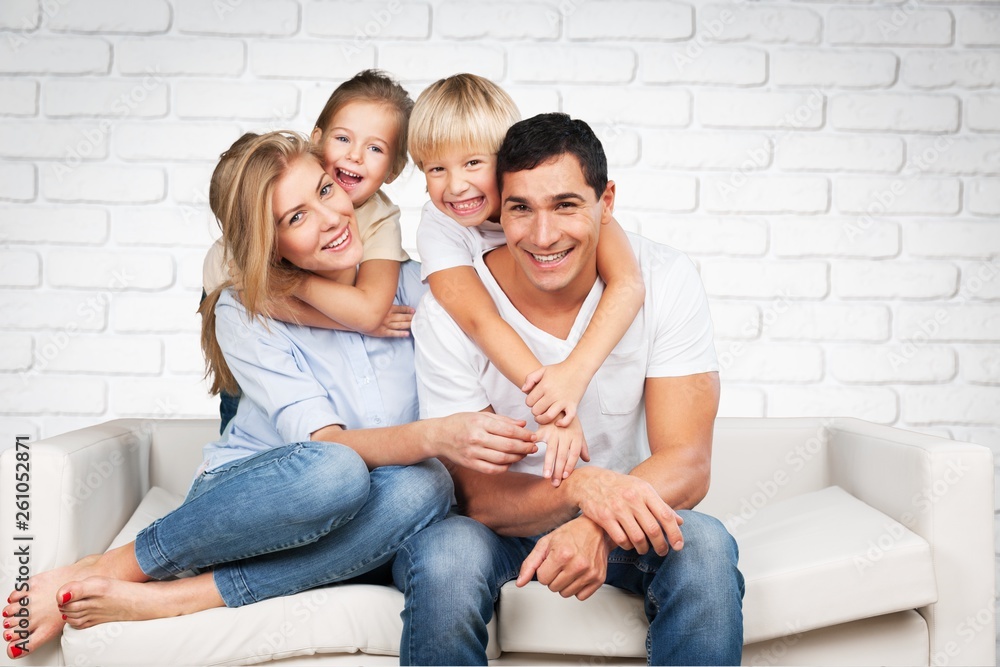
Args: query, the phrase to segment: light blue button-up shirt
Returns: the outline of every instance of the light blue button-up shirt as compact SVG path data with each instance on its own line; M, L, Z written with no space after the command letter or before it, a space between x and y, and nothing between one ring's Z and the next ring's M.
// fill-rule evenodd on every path
M334 423L348 429L372 428L410 423L418 418L418 408L412 338L383 338L290 324L273 320L251 319L231 290L224 290L216 307L216 334L224 356L243 393L236 414L220 440L204 446L205 471L274 447L310 440L310 433ZM413 261L402 264L395 303L415 306L427 288L419 280L419 264Z

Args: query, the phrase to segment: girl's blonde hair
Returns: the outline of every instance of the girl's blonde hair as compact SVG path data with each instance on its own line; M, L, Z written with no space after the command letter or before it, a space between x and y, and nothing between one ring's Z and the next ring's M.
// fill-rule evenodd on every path
M492 81L473 74L462 73L437 81L419 95L410 117L408 150L416 166L423 171L425 162L439 157L446 152L458 150L496 154L509 127L521 119L516 105L507 93Z
M396 145L392 147L393 153L388 180L392 180L401 173L407 162L406 154L409 119L414 103L405 89L387 74L377 69L370 69L362 71L336 88L327 101L315 124L315 128L325 135L337 112L352 102L359 101L382 105L394 113L397 125L397 138Z
M239 387L224 359L215 332L215 307L223 289L232 286L239 292L240 300L251 317L267 317L274 299L290 295L305 276L305 271L281 259L277 250L276 224L272 209L272 198L275 186L291 165L301 158L321 160L318 150L305 137L292 132L278 131L265 134L244 133L222 156L211 177L209 196L210 205L221 226L230 276L229 280L205 298L199 310L202 316L202 346L206 361L206 376L212 380L212 394L224 390L232 394L239 393Z

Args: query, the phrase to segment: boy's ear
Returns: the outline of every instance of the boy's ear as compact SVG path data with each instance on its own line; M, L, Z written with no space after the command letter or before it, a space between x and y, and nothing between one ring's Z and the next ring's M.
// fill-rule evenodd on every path
M314 128L310 136L310 139L313 144L319 144L322 138L323 132L319 127L314 127Z
M612 220L616 193L616 185L614 181L609 180L605 189L601 197L601 203L603 204L601 224L606 224Z

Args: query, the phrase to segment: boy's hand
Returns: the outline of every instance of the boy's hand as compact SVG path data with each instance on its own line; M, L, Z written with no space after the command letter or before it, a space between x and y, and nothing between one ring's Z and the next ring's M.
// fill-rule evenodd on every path
M527 376L521 390L527 394L526 404L531 408L536 421L542 425L554 422L559 426L568 427L576 415L578 406L589 383L589 376L565 362L541 367Z
M554 424L542 425L536 433L539 442L545 441L546 447L543 469L543 477L551 479L554 487L558 487L562 482L573 470L580 459L590 462L589 451L579 419L574 418L571 422L569 427L564 428Z
M379 337L405 337L409 336L409 330L411 326L411 322L415 311L412 307L394 304L390 308L380 326L368 335Z

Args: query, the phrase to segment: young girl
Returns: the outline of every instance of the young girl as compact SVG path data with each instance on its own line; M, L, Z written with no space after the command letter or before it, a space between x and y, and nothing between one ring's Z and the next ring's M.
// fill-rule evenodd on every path
M25 625L5 628L8 656L16 658L58 636L65 622L80 629L109 621L140 620L191 613L222 605L235 607L358 576L388 562L402 541L448 513L453 491L450 477L437 457L483 472L500 472L536 448L523 422L477 412L418 422L411 338L373 338L347 331L314 328L267 319L267 313L312 273L331 281L348 283L363 253L351 200L323 168L315 148L298 135L277 132L242 137L224 156L214 176L220 188L215 200L228 256L233 260L235 286L214 290L203 303L203 342L215 388L243 388L240 409L222 440L205 446L205 460L182 506L140 532L130 544L30 578L31 599L12 592L2 615L8 620L27 607ZM413 262L403 264L394 297L402 304L415 303L424 292ZM173 581L160 581L194 568L202 573Z
M519 112L510 97L492 81L470 74L459 74L436 82L420 94L411 115L409 149L415 164L424 172L430 201L423 210L417 238L424 276L435 298L505 376L528 395L526 401L540 427L538 434L547 445L543 470L556 487L570 473L579 458L590 460L576 409L592 377L627 330L643 302L645 292L638 264L623 230L613 221L602 234L598 249L598 268L607 285L591 324L569 356L563 363L543 367L517 334L500 316L472 266L472 256L505 243L500 218L501 205L495 169L495 155L509 127L519 120Z

